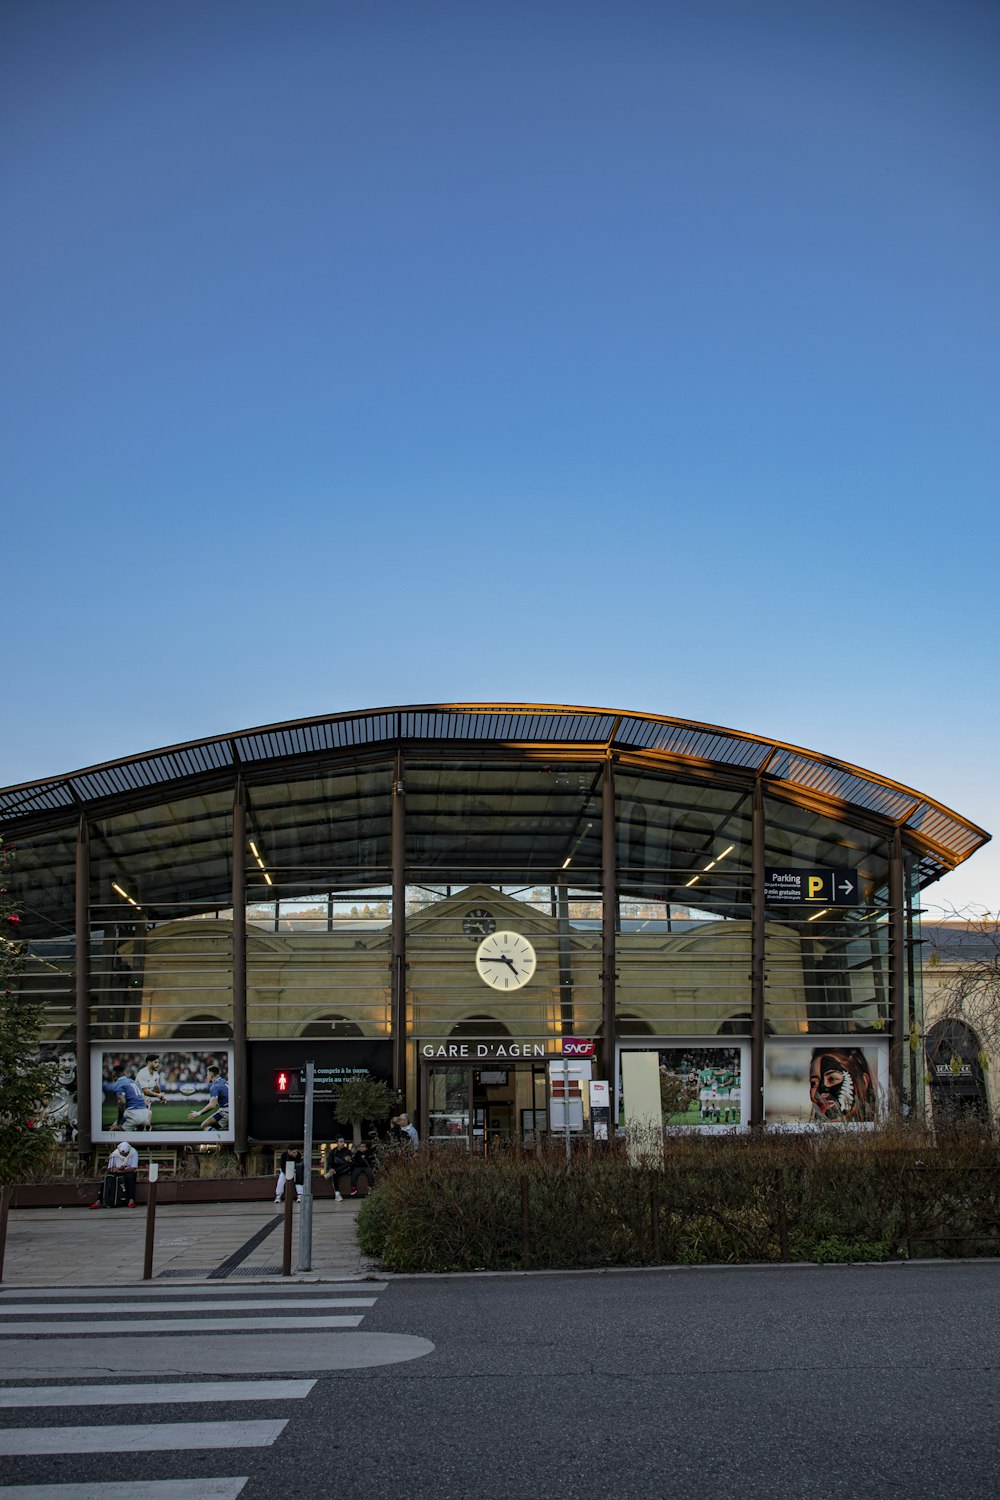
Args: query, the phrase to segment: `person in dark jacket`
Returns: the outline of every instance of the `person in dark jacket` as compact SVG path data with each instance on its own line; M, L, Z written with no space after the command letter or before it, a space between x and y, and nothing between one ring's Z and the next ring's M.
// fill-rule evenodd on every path
M286 1178L286 1167L288 1163L294 1163L294 1177L297 1201L301 1202L303 1196L304 1174L304 1163L300 1149L294 1146L290 1146L281 1154L275 1192L275 1203L280 1205L284 1194Z
M339 1201L343 1196L340 1190L341 1179L350 1172L352 1167L352 1152L344 1137L340 1136L333 1145L331 1154L328 1158L329 1165L324 1175L327 1180L332 1180L335 1188L335 1199Z
M358 1196L358 1190L357 1183L363 1175L367 1179L369 1192L375 1184L373 1160L366 1144L363 1140L357 1147L351 1160L351 1186L350 1197Z

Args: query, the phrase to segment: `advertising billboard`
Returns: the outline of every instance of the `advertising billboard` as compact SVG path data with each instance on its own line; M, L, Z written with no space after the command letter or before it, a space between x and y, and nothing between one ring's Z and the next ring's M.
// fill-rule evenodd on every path
M135 1144L214 1142L232 1142L234 1138L230 1088L234 1058L231 1043L171 1040L158 1049L151 1043L128 1040L92 1048L91 1071L94 1141L135 1140Z
M743 1053L747 1049L739 1044L710 1045L700 1042L636 1049L655 1053L660 1105L663 1128L711 1133L743 1127L748 1113L744 1093L748 1070ZM628 1116L624 1098L625 1088L623 1080L619 1119L623 1124Z
M768 1041L764 1053L764 1112L765 1124L801 1128L829 1126L869 1128L880 1116L886 1099L888 1082L888 1043L853 1038Z

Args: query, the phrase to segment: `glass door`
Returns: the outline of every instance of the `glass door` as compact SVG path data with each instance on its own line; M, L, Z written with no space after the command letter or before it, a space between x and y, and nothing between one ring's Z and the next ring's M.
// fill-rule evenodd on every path
M431 1066L426 1071L426 1137L434 1147L458 1144L467 1147L470 1139L470 1116L471 1070L466 1067Z

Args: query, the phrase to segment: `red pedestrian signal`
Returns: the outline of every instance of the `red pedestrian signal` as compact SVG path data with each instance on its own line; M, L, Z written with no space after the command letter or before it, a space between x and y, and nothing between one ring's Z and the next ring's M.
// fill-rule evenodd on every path
M293 1099L302 1097L301 1074L301 1069L297 1068L277 1069L274 1074L274 1087L275 1097L281 1099Z
M280 1070L276 1076L276 1093L287 1093L289 1080L287 1073Z

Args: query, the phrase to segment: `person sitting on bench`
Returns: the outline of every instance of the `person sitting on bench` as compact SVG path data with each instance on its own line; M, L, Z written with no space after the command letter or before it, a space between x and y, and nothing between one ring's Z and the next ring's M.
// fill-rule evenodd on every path
M119 1178L124 1179L128 1208L136 1208L136 1175L139 1163L138 1152L127 1141L123 1141L113 1149L109 1157L106 1176L102 1184L98 1199L90 1205L91 1209L96 1209L106 1206L114 1206L113 1202L105 1204L106 1197Z

